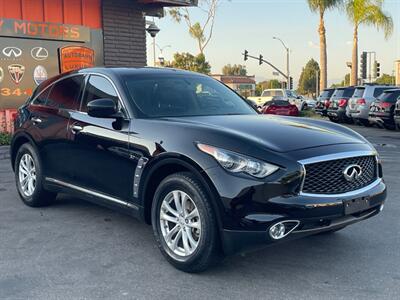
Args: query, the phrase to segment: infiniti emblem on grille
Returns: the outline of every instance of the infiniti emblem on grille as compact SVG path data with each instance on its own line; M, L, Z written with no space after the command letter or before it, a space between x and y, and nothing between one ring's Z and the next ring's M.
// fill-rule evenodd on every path
M346 180L350 182L354 181L360 178L362 174L362 168L358 165L354 164L347 167L346 168L343 172L343 174Z

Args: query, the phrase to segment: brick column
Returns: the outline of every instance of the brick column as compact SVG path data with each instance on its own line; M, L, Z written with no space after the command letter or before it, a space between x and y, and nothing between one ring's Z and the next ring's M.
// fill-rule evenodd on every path
M140 5L133 0L103 0L102 10L103 16L104 55L104 62L105 66L114 67L141 67L147 65L146 48L146 42L145 19Z

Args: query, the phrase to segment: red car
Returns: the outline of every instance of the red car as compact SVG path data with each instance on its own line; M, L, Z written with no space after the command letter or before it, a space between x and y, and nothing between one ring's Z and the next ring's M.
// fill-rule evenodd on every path
M262 115L263 114L271 114L289 116L299 116L299 111L296 105L290 104L290 102L286 100L278 99L272 99L272 100L265 103L261 110Z

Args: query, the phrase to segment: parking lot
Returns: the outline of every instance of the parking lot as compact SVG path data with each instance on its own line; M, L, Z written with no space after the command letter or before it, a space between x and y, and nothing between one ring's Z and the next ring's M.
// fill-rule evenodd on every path
M332 235L320 235L282 244L256 252L228 258L215 268L198 275L185 274L171 267L161 255L154 242L151 227L119 213L67 196L60 196L56 204L47 208L34 209L24 206L17 196L13 175L7 155L7 148L0 148L0 299L88 299L95 298L128 299L206 299L256 299L291 299L400 299L400 289L400 132L351 126L376 146L383 160L385 176L389 189L388 199L383 212L376 217L352 226Z

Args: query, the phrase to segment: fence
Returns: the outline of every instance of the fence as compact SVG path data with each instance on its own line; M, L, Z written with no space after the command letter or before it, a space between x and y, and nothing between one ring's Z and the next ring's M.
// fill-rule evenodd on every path
M17 110L15 109L7 109L5 110L0 110L0 132L13 133L14 129L14 121L17 114Z

